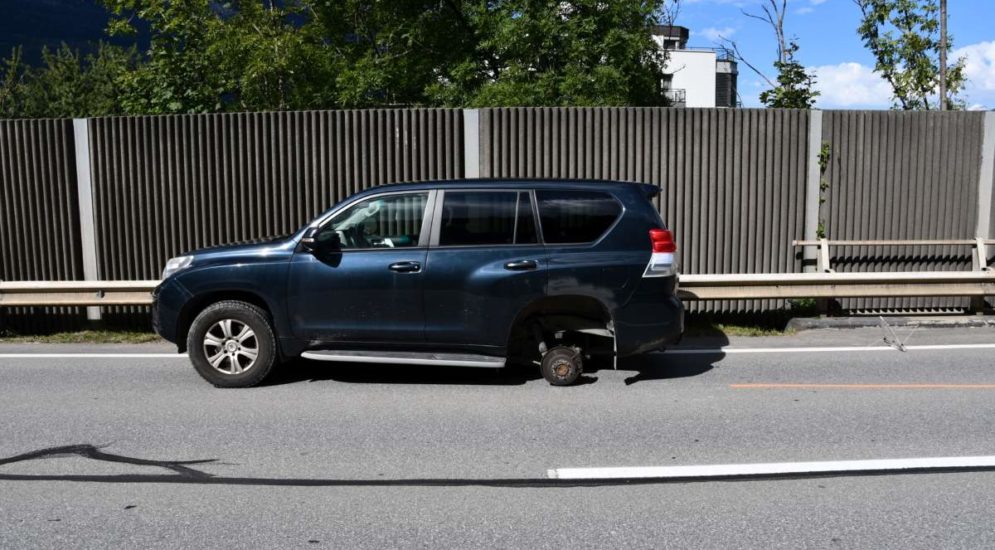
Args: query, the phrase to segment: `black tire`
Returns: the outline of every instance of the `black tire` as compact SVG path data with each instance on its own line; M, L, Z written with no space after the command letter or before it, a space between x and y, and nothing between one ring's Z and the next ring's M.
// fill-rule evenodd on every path
M192 363L198 374L216 387L233 388L249 387L259 384L269 375L277 360L277 344L269 318L265 311L255 305L241 301L227 300L210 305L201 312L193 322L187 336L187 350ZM237 329L244 336L245 340L239 340L234 333ZM208 331L213 341L217 340L220 344L208 343ZM208 353L216 360L216 366L212 366ZM241 327L247 327L251 334L241 332ZM218 362L219 353L225 354ZM250 357L255 352L255 358Z
M543 356L540 369L542 376L553 386L567 386L575 383L583 371L583 365L581 353L572 347L558 346L550 350Z

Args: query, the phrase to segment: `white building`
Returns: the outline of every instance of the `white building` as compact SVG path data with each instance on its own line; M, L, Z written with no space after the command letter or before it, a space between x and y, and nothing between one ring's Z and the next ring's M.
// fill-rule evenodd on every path
M687 27L659 25L654 28L654 39L660 47L666 51L668 57L665 69L666 76L663 84L672 105L678 107L738 107L737 84L738 69L735 60L724 50L713 48L688 48L687 44L689 33Z

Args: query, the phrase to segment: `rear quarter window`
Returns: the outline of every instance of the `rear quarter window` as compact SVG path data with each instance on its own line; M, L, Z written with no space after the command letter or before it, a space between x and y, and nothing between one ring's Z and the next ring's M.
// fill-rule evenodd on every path
M597 240L615 223L622 211L622 207L617 200L607 193L587 191L536 190L536 196L544 242L553 244L588 243Z

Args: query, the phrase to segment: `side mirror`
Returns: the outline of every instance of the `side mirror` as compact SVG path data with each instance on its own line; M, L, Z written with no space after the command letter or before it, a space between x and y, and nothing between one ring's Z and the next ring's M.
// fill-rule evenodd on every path
M331 231L320 232L319 228L309 228L301 240L301 245L306 249L313 253L321 251L325 251L338 248L340 244L338 233Z
M316 244L315 235L317 232L317 228L313 227L308 228L300 242L301 246L309 251L314 252L316 248Z

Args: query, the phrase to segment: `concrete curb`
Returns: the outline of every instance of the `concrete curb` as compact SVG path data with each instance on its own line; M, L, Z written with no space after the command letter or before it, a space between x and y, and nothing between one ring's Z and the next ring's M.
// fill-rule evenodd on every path
M966 315L966 316L933 317L899 316L884 316L885 322L894 327L947 328L974 328L995 327L995 316ZM791 318L785 328L792 330L804 330L834 328L838 329L875 327L880 326L880 320L878 316L861 317Z

